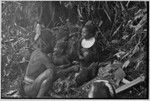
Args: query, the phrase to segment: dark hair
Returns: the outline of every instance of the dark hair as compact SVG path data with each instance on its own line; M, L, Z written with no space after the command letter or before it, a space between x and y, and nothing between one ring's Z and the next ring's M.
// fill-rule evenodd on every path
M53 33L49 29L45 29L41 31L41 35L39 36L39 40L41 40L40 44L41 44L41 47L40 47L44 53L45 52L45 53L50 53L50 52L53 52L53 49L55 44L55 37L53 36ZM45 43L47 45L47 47L44 47L44 45L43 44ZM44 41L42 42L42 41ZM45 42L43 43L43 42Z
M88 32L88 35L85 36L85 39L87 39L95 36L96 33L98 29L97 29L96 25L91 22L93 21L88 21L83 28L86 28Z
M104 82L96 82L93 84L95 88L94 87L93 98L113 98L115 96L115 92L113 87L111 86L113 90L114 94L112 95L111 96L111 92L110 92L108 87L106 86Z
M41 35L39 37L47 44L48 44L52 41L50 40L52 36L52 32L50 30L46 29L41 31Z

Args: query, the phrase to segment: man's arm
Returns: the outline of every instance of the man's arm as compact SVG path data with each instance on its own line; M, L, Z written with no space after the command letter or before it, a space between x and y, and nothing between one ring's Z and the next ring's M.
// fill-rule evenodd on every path
M63 68L61 69L66 68L70 66L71 66L71 65L70 61L69 61L67 56L61 56L57 57L58 56L54 57L53 61L54 59L54 64L58 64L59 67L57 68Z
M42 64L46 66L47 69L49 69L49 68L54 70L55 68L54 69L55 65L52 63L52 59L51 61L50 59L46 54L42 54L42 58L40 60Z

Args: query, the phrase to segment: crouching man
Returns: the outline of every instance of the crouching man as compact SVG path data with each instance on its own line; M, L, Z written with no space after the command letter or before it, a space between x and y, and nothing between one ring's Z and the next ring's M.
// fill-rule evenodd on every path
M67 75L68 73L78 71L78 70L77 66L76 68L74 67L61 70L58 71L52 61L52 58L48 57L48 54L52 52L53 51L53 47L52 43L53 43L52 37L52 33L48 30L43 30L39 36L36 40L35 45L36 43L36 48L33 52L30 58L29 64L28 64L26 72L24 79L24 91L27 97L28 96L30 98L43 97L48 90L52 91L53 82L59 78L59 77Z

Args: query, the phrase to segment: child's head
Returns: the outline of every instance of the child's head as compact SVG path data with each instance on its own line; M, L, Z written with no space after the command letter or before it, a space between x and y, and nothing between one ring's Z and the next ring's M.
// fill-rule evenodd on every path
M81 32L82 37L85 37L83 38L88 39L92 37L95 37L96 31L97 33L97 27L91 22L93 21L88 21L82 29L82 34Z

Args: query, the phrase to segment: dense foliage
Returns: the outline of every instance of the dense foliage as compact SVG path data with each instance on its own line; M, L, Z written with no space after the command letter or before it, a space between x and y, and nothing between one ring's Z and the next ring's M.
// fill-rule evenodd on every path
M73 1L50 2L40 1L42 2L36 1L2 1L2 7L1 11L2 17L1 23L2 27L1 33L2 37L1 46L1 59L2 57L1 66L1 85L2 83L1 89L2 93L9 91L9 89L14 89L17 82L18 77L24 75L31 53L33 49L32 47L33 39L35 35L35 26L38 20L41 19L42 23L45 27L50 28L57 36L59 32L59 35L56 39L60 39L68 33L70 35L74 33L79 34L81 28L88 20L92 20L97 26L102 37L98 40L102 40L104 44L103 49L108 48L111 52L111 48L107 47L114 47L118 52L115 54L108 54L108 57L112 57L115 55L117 56L117 60L122 64L126 74L131 76L132 80L142 74L148 75L147 69L148 67L147 62L147 43L148 45L147 34L148 34L147 29L148 24L147 19L148 12L147 11L148 2L140 2L142 1L134 2L117 2L113 1L109 2L89 1L81 1L83 2ZM130 74L134 74L136 71L137 76ZM65 33L61 35L60 33ZM104 61L106 62L110 60ZM75 39L72 40L75 41Z

